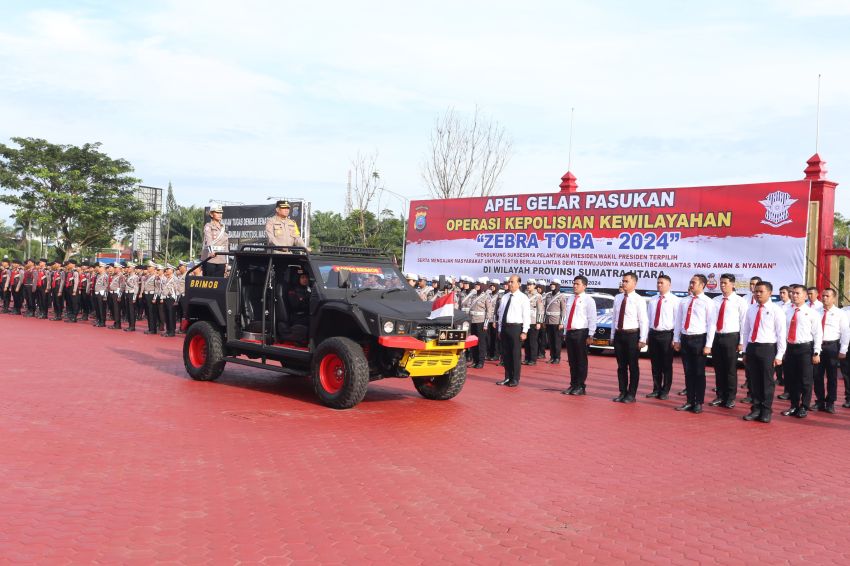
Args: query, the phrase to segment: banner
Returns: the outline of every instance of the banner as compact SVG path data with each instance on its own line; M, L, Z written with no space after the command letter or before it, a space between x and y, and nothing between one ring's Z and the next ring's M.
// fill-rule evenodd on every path
M420 201L411 202L404 270L428 276L455 275L502 277L517 273L524 279L559 279L568 285L577 274L584 274L595 289L617 289L623 273L633 270L639 277L638 289L654 290L658 274L670 275L674 290L686 291L690 277L699 272L709 277L708 291L719 291L719 278L722 273L734 273L740 287L746 287L750 277L756 275L778 285L804 281L806 240L810 181L786 182L708 187L537 194Z
M240 245L252 243L264 244L268 241L265 232L265 226L268 219L275 215L275 202L259 205L222 205L223 215L222 222L225 226L228 236L228 243L230 251L236 251ZM309 245L309 239L310 229L309 225L310 203L302 200L289 200L291 207L290 218L297 223L303 240ZM209 218L209 207L205 207L205 218Z

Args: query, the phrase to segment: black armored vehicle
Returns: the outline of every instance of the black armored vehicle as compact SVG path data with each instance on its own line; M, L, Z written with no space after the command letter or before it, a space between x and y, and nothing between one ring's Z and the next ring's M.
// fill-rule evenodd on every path
M228 362L309 378L321 403L339 409L354 407L364 398L369 381L387 378L411 378L417 391L428 400L447 400L460 393L466 378L465 349L477 345L477 337L469 335L469 323L465 314L456 308L453 316L430 319L431 309L403 279L394 261L372 249L324 246L317 254L304 248L244 245L232 255L231 270L227 278L186 276L187 325L183 353L186 371L194 380L216 380Z

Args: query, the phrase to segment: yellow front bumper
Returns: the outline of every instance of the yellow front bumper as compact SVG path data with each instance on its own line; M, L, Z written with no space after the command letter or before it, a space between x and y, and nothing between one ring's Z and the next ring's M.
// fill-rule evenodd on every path
M425 349L407 350L400 361L399 366L409 373L411 377L430 377L442 375L456 367L466 347L463 342L456 344L444 346L437 345L437 341L433 340L425 343Z

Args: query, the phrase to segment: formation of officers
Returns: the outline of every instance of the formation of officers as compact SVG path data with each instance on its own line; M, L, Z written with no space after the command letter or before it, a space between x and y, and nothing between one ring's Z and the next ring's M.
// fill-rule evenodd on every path
M144 266L132 264L79 263L72 259L64 262L28 259L23 262L5 257L0 264L0 286L3 313L70 323L92 320L94 327L107 327L107 321L111 322L110 328L134 333L137 320L144 319L147 323L145 334L160 334L166 337L173 337L178 333L177 326L185 311L182 299L185 294L185 277L191 266L182 261L178 267L151 264Z
M648 298L637 294L638 277L632 272L623 274L619 294L614 298L610 341L616 356L619 392L613 402L635 403L640 377L639 354L646 346L651 361L652 389L645 397L668 400L672 389L674 353L680 354L685 376L685 388L677 393L687 400L675 410L702 414L706 391L706 362L710 355L715 375L713 406L732 409L737 402L739 353L743 356L746 396L739 402L752 405L744 420L768 423L772 417L776 385L784 387L778 399L790 402L784 416L804 418L812 411L836 413L838 372L843 375L845 400L842 406L850 409L850 360L846 357L850 340L850 307L838 308L836 291L795 284L781 287L775 302L773 284L752 276L748 293L737 295L735 275L720 275L720 294L710 299L705 293L708 279L700 273L690 279L686 298L671 293L671 278L663 274L656 281L657 294ZM469 314L472 334L478 336L480 345L470 350L471 367L482 368L485 360L501 360L506 376L497 384L515 387L519 384L521 365L534 365L550 351L549 363L560 364L562 341L566 349L570 380L564 395L585 396L588 371L588 349L598 325L595 299L586 292L588 281L582 274L573 279L573 293L563 293L560 280L522 282L518 275L503 279L446 278L444 284L410 273L405 276L424 302L454 291L456 306Z

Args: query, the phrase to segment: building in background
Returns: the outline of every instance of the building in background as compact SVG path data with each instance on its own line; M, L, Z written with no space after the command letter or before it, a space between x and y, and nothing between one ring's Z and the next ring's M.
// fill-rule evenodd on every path
M161 223L163 204L163 189L149 186L139 185L136 190L136 196L143 204L146 211L156 213L149 220L139 225L133 234L132 243L133 254L136 259L140 260L146 257L150 258L160 250L162 242Z

